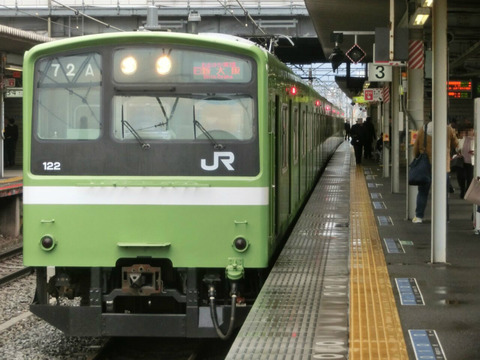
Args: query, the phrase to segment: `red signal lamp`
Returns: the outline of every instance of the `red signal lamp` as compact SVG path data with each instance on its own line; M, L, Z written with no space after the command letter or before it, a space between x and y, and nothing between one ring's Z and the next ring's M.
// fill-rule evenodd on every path
M315 102L315 106L318 107L322 106L321 105L321 101L320 100L316 100Z
M287 88L287 93L294 96L297 95L298 91L296 87L297 86L292 86L289 88Z

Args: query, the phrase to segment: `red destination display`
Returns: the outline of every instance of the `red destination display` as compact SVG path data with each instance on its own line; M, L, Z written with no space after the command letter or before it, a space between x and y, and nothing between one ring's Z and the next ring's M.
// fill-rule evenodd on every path
M203 62L198 66L194 66L193 73L195 78L201 77L205 80L231 80L242 79L241 68L237 66L236 62Z
M469 80L451 80L453 81L448 81L448 97L454 99L471 99L472 97L472 82Z

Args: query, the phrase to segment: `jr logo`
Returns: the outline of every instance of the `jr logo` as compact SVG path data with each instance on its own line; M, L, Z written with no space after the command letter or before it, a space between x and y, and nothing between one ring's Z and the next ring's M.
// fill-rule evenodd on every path
M214 156L213 163L212 165L207 165L205 159L201 159L201 168L204 170L209 171L213 171L218 169L219 165L219 159L223 164L229 171L233 171L234 169L232 165L230 165L234 162L235 158L233 153L231 152L214 152Z

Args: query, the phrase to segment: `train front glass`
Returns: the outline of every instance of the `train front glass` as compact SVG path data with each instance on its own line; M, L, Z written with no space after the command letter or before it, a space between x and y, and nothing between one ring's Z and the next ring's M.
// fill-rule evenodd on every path
M38 175L139 176L255 176L259 174L256 71L255 62L249 57L185 46L162 45L154 46L133 46L94 48L41 58L36 65L33 122L31 172ZM223 156L225 161L214 162Z

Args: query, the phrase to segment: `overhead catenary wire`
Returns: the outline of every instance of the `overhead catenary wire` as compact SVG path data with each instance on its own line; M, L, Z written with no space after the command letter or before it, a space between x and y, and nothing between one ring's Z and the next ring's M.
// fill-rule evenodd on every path
M238 4L244 12L244 13L248 18L254 25L256 28L264 34L266 34L264 30L259 26L251 16L247 10L244 7L239 0L236 0Z
M1 6L6 9L13 10L13 9L17 12L36 18L43 21L48 22L49 20L36 14L33 14L27 11L21 9L17 7L18 8L13 8L6 5L0 4L0 6ZM56 25L61 26L67 29L75 29L74 27L66 25L65 24L53 21L51 21L51 23Z
M241 4L239 0L235 0L243 11L245 15L259 31L266 35L266 33L256 22L251 16L246 8ZM241 24L245 26L247 26L247 24L246 23L241 21L238 17L234 15L233 10L230 8L220 0L216 0L223 8Z
M230 15L234 17L240 24L245 25L239 18L234 15L233 10L227 7L221 0L217 0L217 1L224 9L230 13Z
M126 30L121 29L109 24L95 18L84 13L77 9L71 7L60 2L55 0L50 0L53 2L61 6L73 11L77 16L79 15L105 26L105 27L114 29L122 32Z

